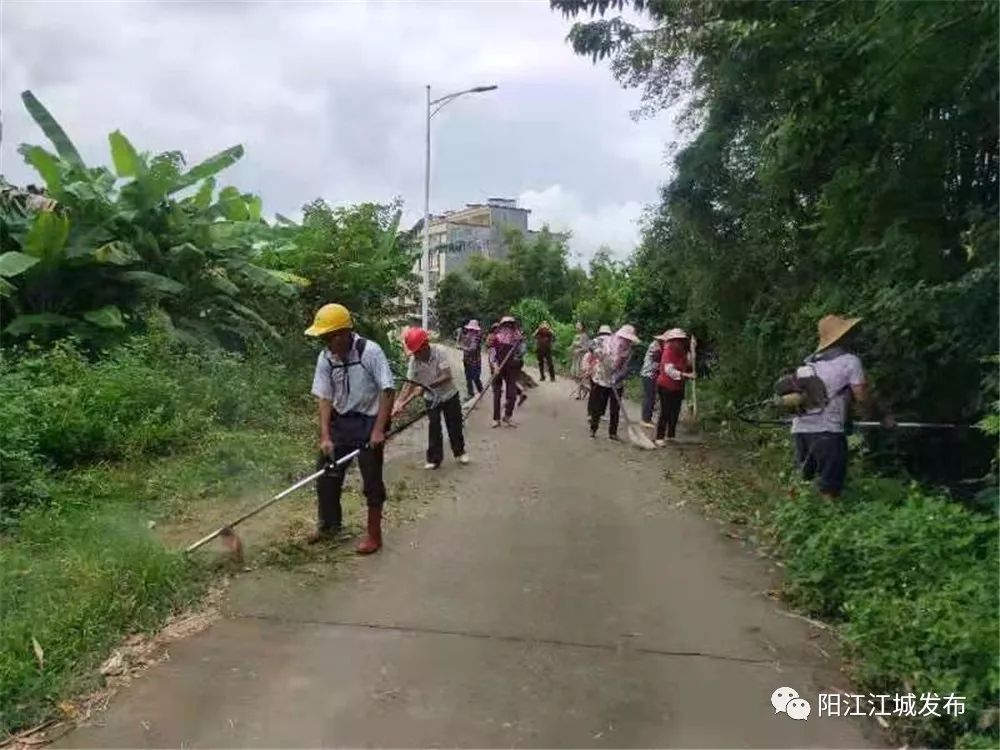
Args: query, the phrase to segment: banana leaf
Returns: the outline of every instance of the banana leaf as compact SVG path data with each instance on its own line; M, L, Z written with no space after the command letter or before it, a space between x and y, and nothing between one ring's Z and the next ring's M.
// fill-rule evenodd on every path
M46 188L50 195L55 195L62 191L62 177L58 158L40 146L22 144L18 150L24 157L26 162L35 168L46 184Z
M13 277L18 275L40 262L39 258L17 251L9 251L0 255L0 277Z
M211 206L212 198L216 183L214 178L208 177L202 184L193 199L194 205L201 210L206 210Z
M166 294L173 295L181 294L188 290L186 286L174 280L162 275L146 271L128 271L120 274L119 278L128 281L133 282L147 289Z
M227 278L223 269L216 268L209 271L209 283L214 289L227 295L234 296L238 295L240 291L239 287Z
M54 329L64 329L73 325L77 322L75 319L55 313L20 314L4 329L5 333L12 336L31 335L42 333L47 334Z
M128 177L136 177L145 167L140 156L129 141L119 130L109 134L109 139L113 163L118 176L123 178Z
M212 176L236 163L244 154L243 145L236 145L221 152L196 165L178 178L168 192L168 195L188 187L202 180Z
M85 170L85 165L79 153L62 128L31 91L23 91L22 99L29 113L52 143L59 155L73 167Z
M122 266L137 262L141 260L139 254L127 243L120 241L114 241L103 244L94 251L94 258L99 262Z
M24 249L27 254L44 261L50 260L61 256L69 233L69 219L54 212L49 211L37 214L24 242Z
M102 328L111 329L123 329L125 326L120 309L114 305L108 305L103 307L83 314L83 318L89 322Z
M187 242L169 248L167 252L167 256L172 267L180 269L185 272L195 272L205 264L206 258L205 252L191 243Z

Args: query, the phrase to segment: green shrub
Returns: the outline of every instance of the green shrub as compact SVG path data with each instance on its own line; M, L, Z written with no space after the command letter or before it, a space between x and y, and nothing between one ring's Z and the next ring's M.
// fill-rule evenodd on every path
M565 367L569 367L571 360L571 348L572 342L576 334L574 324L565 323L557 321L552 321L552 327L555 334L555 355L559 363Z
M1000 696L1000 673L997 613L1000 606L996 578L1000 563L997 544L1000 527L995 517L982 515L915 485L889 479L863 477L854 481L841 500L833 503L809 491L789 501L772 501L771 528L778 550L787 561L786 597L808 612L839 622L852 660L852 675L861 689L877 693L920 692L954 693L967 697L965 715L929 720L923 716L898 725L898 730L911 741L940 746L950 744L963 735L996 726L995 707Z
M44 501L48 495L47 482L54 472L102 461L116 461L147 454L165 454L196 442L212 425L266 428L286 419L292 403L308 397L309 373L305 367L290 367L261 353L235 354L216 349L191 349L168 343L167 339L154 336L137 337L92 362L73 342L63 341L44 352L29 350L7 362L0 371L0 474L3 478L0 510L6 523L18 509Z
M527 298L518 303L511 312L520 322L526 336L532 337L534 332L543 320L552 324L553 320L551 312L544 301L532 298Z

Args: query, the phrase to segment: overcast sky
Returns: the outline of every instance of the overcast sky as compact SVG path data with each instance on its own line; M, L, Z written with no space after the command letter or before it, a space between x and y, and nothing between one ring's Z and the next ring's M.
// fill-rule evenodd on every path
M424 85L432 84L434 96L478 85L497 84L499 90L455 101L433 120L431 211L440 211L493 197L516 197L532 211L531 226L573 231L572 251L583 261L604 243L624 258L637 241L636 221L644 204L655 202L657 187L666 177L664 153L675 132L667 116L635 123L628 114L638 104L638 93L621 89L606 66L575 55L564 39L571 25L542 0L422 2L284 2L280 3L2 0L0 77L3 130L0 170L13 183L39 181L16 153L17 143L45 141L20 104L20 91L31 88L64 127L90 164L109 164L106 134L119 127L141 151L181 150L191 164L236 142L245 145L247 155L223 177L243 190L262 194L266 211L294 214L303 203L320 196L333 203L404 199L406 222L417 220L423 211Z

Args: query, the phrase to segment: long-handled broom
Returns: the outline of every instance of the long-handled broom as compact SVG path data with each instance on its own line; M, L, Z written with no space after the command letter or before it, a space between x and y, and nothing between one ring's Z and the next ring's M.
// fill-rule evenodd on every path
M324 467L305 477L268 500L245 513L231 522L215 530L187 547L184 552L193 552L216 538L222 537L228 547L240 556L242 548L242 542L234 531L234 527L255 516L275 503L299 489L308 485L328 471L345 465L358 456L363 448L358 448L335 461L327 463ZM416 385L427 393L431 402L427 409L416 414L400 424L390 429L386 436L387 442L426 416L427 412L438 405L438 398L432 391L421 384L404 378L399 379Z
M655 450L655 445L651 439L644 433L642 429L632 423L622 400L620 397L616 388L612 387L611 389L613 396L618 404L620 413L624 420L630 440L635 446L645 450Z
M511 349L497 368L483 389L465 410L463 416L463 421L467 420L471 413L476 408L483 397L492 387L495 381L499 376L503 368L514 353L515 349Z

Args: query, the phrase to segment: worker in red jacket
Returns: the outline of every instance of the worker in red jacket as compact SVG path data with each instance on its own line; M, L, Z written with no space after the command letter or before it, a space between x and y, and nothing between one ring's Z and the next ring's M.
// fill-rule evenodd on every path
M690 360L688 335L681 329L675 328L667 331L658 338L664 342L657 379L657 389L661 408L657 424L655 444L659 447L665 446L665 438L670 441L674 440L685 389L685 381L695 377Z

